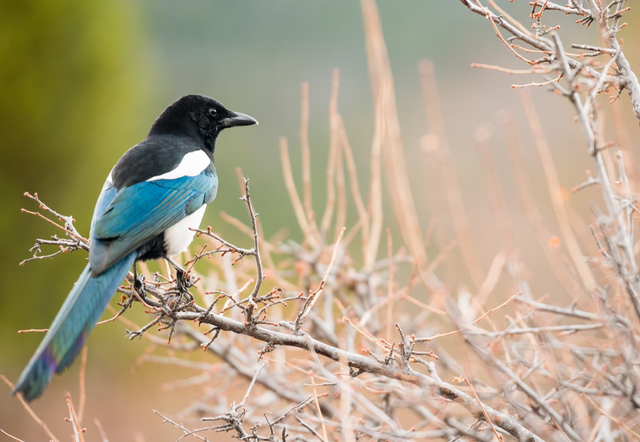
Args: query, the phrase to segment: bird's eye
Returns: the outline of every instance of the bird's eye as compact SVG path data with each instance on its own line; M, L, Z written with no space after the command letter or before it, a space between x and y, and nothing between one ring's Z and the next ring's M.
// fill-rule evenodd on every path
M217 109L214 108L210 108L208 112L209 112L209 116L210 115L213 117L217 117L218 113Z

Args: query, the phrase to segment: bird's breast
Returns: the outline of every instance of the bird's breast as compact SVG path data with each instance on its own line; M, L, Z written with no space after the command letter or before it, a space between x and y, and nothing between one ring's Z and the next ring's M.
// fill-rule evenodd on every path
M166 230L164 233L164 240L165 252L167 256L171 257L187 250L193 239L196 232L190 229L195 229L199 228L201 222L207 205L203 205L201 208Z

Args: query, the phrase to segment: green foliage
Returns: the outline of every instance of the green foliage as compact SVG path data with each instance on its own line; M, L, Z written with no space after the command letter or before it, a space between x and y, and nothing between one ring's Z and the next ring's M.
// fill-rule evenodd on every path
M61 303L84 263L82 259L63 256L55 261L18 267L38 233L61 234L18 212L20 207L35 208L21 195L26 191L38 191L46 202L67 213L71 212L80 220L79 229L87 233L92 207L107 170L99 174L92 167L102 171L104 163L112 164L122 152L109 150L110 146L131 145L134 121L121 115L134 115L143 95L139 73L141 61L134 57L132 46L140 40L135 18L136 11L128 1L66 0L49 1L21 0L1 2L0 11L0 81L2 88L0 99L0 197L3 205L0 227L3 251L0 272L3 285L0 297L0 308L4 313L0 328L4 358L10 358L17 343L35 346L41 335L15 341L15 329L45 326ZM83 186L72 185L82 181Z

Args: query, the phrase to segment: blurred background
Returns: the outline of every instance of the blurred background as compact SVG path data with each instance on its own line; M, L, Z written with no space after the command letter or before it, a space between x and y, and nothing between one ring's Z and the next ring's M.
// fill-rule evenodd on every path
M155 117L177 97L191 92L216 97L227 107L255 116L260 126L225 132L219 140L216 156L220 185L217 199L203 220L231 240L244 241L235 229L220 221L220 210L244 218L235 170L238 166L251 181L253 198L268 237L285 228L296 241L302 240L283 182L278 146L279 136L287 136L296 179L300 177L300 84L306 81L310 84L310 134L314 203L319 211L325 200L324 176L329 142L328 107L333 68L340 68L340 106L365 192L368 188L373 119L360 3L335 0L301 2L292 0L253 1L193 0L186 4L168 0L59 0L55 2L6 0L0 3L0 232L2 251L0 258L0 371L14 383L43 336L35 333L17 335L18 329L47 328L85 263L83 252L17 266L27 256L35 238L59 233L41 220L20 213L20 208L37 209L22 193L38 192L43 201L61 213L75 216L79 231L86 234L97 195L112 166L127 149L144 138ZM535 79L470 68L473 62L524 68L496 39L490 24L455 1L382 0L378 2L393 72L408 169L424 229L431 219L424 160L419 141L426 132L426 115L417 66L422 58L434 61L445 129L479 254L485 271L500 248L473 134L478 126L488 124L495 134L491 143L500 178L507 188L507 203L518 230L517 246L537 292L544 293L557 289L543 254L528 228L518 202L498 120L499 111L509 110L515 117L537 200L548 220L551 233L558 233L542 171L513 83L526 83ZM197 396L197 389L170 394L157 387L157 382L181 375L176 368L148 365L133 371L134 361L144 350L144 341L124 339L123 325L117 322L97 328L89 340L86 423L99 417L111 440L175 440L180 433L163 426L151 408L170 414L179 411ZM569 104L540 87L531 91L565 189L581 183L591 162ZM56 433L66 434L64 391L78 392L77 362L64 376L56 376L46 394L32 406ZM43 434L2 383L0 387L0 427L27 440L43 440ZM569 17L562 30L564 42L599 43L595 29L579 29ZM640 37L637 11L624 16L633 24L619 34L629 41ZM528 15L528 2L497 2L523 21ZM588 216L587 203L594 196L578 194L569 201L578 213ZM633 116L625 113L633 149L640 134ZM637 69L640 54L632 48L625 53ZM394 227L390 210L386 210L387 225Z

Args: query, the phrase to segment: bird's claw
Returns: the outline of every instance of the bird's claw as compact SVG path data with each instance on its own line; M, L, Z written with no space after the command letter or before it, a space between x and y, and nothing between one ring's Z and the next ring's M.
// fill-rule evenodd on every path
M146 298L145 283L145 275L143 274L138 275L137 268L136 264L134 264L133 269L133 291L137 296L138 300L142 301Z
M145 299L146 297L146 292L144 288L145 278L144 274L142 274L138 276L140 277L135 278L133 287L135 291L140 297L141 299Z
M189 285L189 278L184 270L180 269L176 269L176 277L178 288L178 290L182 293L188 291Z

